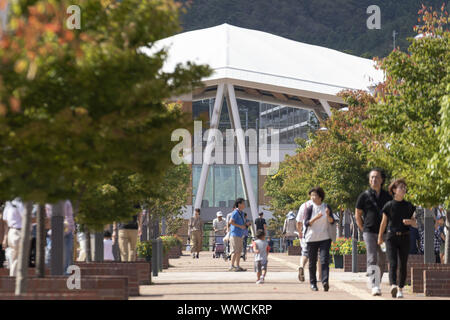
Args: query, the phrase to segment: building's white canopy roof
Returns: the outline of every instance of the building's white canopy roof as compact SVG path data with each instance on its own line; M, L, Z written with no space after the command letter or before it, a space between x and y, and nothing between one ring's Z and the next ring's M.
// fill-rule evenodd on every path
M291 93L297 90L301 93L318 94L323 96L334 96L343 89L358 89L367 90L376 83L383 81L383 71L375 69L373 61L323 47L298 42L264 32L237 27L225 24L214 27L182 33L156 42L152 51L164 47L168 48L168 59L164 66L163 71L172 71L176 64L190 61L200 64L208 64L214 71L213 75L203 80L206 85L212 85L225 79L234 80L243 85L259 84L260 89L271 88L279 91L285 89Z

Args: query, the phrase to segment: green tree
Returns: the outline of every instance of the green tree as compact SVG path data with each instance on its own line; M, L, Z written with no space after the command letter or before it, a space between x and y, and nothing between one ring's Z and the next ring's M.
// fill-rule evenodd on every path
M179 165L174 165L166 170L163 177L159 183L153 184L149 187L151 191L151 195L145 198L145 204L148 208L151 219L160 220L163 216L167 220L169 233L175 233L180 226L180 220L178 219L182 214L182 210L189 196L190 180L191 171L186 164L181 164Z
M326 192L326 202L330 204L335 211L354 208L358 196L367 184L367 172L374 163L371 154L379 146L380 137L375 136L371 131L363 125L369 103L375 99L369 94L362 91L345 91L340 94L348 105L348 111L341 111L333 110L332 116L321 125L328 130L319 130L311 134L309 142L298 140L299 147L296 155L287 158L282 164L277 174L268 178L264 187L267 195L271 197L271 207L277 212L282 210L284 214L290 210L296 210L303 203L309 199L308 192L313 186L321 186Z
M0 166L0 196L6 200L19 195L25 202L53 203L61 199L76 199L92 186L101 182L113 171L138 172L147 181L157 180L170 163L170 151L174 144L170 142L170 133L187 122L179 108L168 108L164 101L172 97L188 91L210 72L209 67L190 64L177 66L173 72L163 72L161 68L167 56L164 49L149 55L143 53L142 48L151 48L155 41L178 32L178 6L172 0L138 0L108 1L80 0L82 28L78 30L65 30L67 6L74 4L68 1L49 1L24 0L13 2L8 30L0 36L0 136L2 155ZM17 294L24 291L25 265L19 272ZM23 223L28 221L29 211Z
M408 198L414 203L428 208L448 201L450 186L448 175L449 170L445 170L444 162L438 162L438 166L430 166L430 158L440 154L440 141L436 131L440 131L445 139L446 129L442 123L441 107L449 80L449 68L450 54L448 24L448 16L443 5L440 13L434 12L424 6L420 12L423 16L418 20L424 24L415 28L418 33L425 36L419 39L408 39L411 43L408 49L408 53L395 50L387 57L379 62L380 68L386 72L386 81L381 87L376 103L372 104L369 110L370 117L366 123L377 132L383 134L386 147L379 148L378 157L386 162L394 177L404 177L408 183ZM444 150L443 154L448 154L448 149Z

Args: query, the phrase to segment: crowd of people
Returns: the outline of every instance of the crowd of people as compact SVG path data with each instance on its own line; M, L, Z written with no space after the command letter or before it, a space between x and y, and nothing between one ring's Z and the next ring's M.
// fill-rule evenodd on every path
M0 239L2 240L0 244L0 268L4 267L6 261L6 266L9 270L10 276L16 276L20 241L22 236L22 222L25 212L25 206L19 197L13 200L5 202L0 211ZM131 221L114 223L105 226L103 244L104 249L103 254L105 261L136 261L136 248L138 239L142 234L142 220L147 211L143 210L137 214L133 216ZM63 266L65 274L67 274L67 268L73 264L74 257L76 261L87 261L87 234L82 226L75 223L72 203L68 200L64 200L62 206L64 220L63 225L64 229L63 246ZM50 204L45 204L45 264L47 268L51 266L52 248L51 223L54 206ZM37 227L36 218L38 206L34 204L31 215L30 244L29 267L35 267L36 261L36 245ZM118 246L118 254L114 254L113 248L115 244ZM137 205L134 209L138 209Z
M389 279L392 297L402 298L406 279L408 255L424 253L424 209L404 200L407 193L407 182L403 179L396 179L384 190L386 177L382 169L373 168L368 175L370 187L359 195L355 207L355 223L362 234L366 246L367 268L368 272L378 269L379 279L371 278L371 292L373 296L381 295L380 283L384 273L385 259L389 262ZM314 291L318 291L317 281L321 281L324 292L329 290L330 247L336 236L336 225L337 217L325 201L325 191L320 187L314 187L307 192L310 199L301 205L296 215L292 210L287 214L282 231L287 246L291 246L297 237L300 241L301 251L298 280L304 283L305 279L304 270L308 262L310 288ZM234 204L233 211L224 216L221 211L217 212L213 225L215 240L221 239L226 246L230 261L229 271L242 272L247 270L241 266L241 258L246 259L249 230L252 224L245 212L245 200L239 197ZM104 250L104 260L136 261L136 243L142 235L143 224L148 212L135 205L137 213L128 222L115 222L105 227L103 244ZM16 276L20 241L22 236L22 221L26 212L24 204L20 198L5 203L0 215L0 268L4 266L5 259L11 276ZM86 261L87 234L80 225L75 223L72 205L68 199L61 203L64 222L63 255L64 254L64 271L73 263L74 253L74 244L79 246L77 261ZM254 268L257 278L257 284L264 283L267 271L269 253L273 247L273 243L268 236L267 223L261 212L254 222L256 233L253 238L251 249L254 253ZM448 235L445 225L446 211L440 206L434 209L435 224L434 241L435 263L443 262L445 247L445 239ZM203 229L203 222L200 217L200 209L197 208L188 225L188 236L191 243L191 251L193 259L198 259L202 247ZM51 264L52 250L51 223L54 206L46 203L45 212L46 245L45 252L45 263L48 268ZM34 204L31 217L29 266L34 267L36 256L36 218L38 207ZM115 243L118 247L119 255L115 254L113 250Z
M386 178L384 171L379 168L373 168L368 175L370 187L359 195L355 207L355 222L363 236L366 250L368 276L372 276L368 271L378 269L379 278L371 277L371 295L381 295L380 285L384 272L386 256L390 265L389 272L390 291L393 298L402 298L406 279L408 255L413 254L424 254L424 236L423 208L415 206L404 199L407 192L407 182L403 179L394 179L386 192L383 188ZM321 281L324 292L329 290L330 245L336 238L336 222L338 218L332 211L331 207L325 203L325 191L320 187L313 187L308 194L310 199L301 205L296 215L292 210L287 214L282 231L287 246L291 246L295 239L299 238L301 249L300 264L298 270L298 281L305 282L304 270L308 261L310 288L314 291L318 291L317 281ZM241 198L236 200L233 210L223 220L223 213L219 212L213 222L213 229L216 236L221 236L230 247L231 259L230 271L247 271L239 265L243 246L247 244L248 228L251 224L244 211L245 200ZM267 238L267 224L261 212L255 221L256 233L252 243L252 249L255 254L254 269L257 275L257 284L263 283L267 270L268 254L272 247ZM446 212L443 207L434 208L435 224L434 249L437 263L443 261L447 231L445 227ZM189 227L191 237L195 238L194 234L201 231L200 209L196 209L196 216L192 218ZM198 258L199 245L195 245L192 256Z

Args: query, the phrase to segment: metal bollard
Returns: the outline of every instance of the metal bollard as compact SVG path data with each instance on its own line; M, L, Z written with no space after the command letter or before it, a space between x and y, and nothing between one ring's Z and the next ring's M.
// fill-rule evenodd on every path
M357 248L358 232L359 232L358 227L356 223L356 221L354 221L353 231L352 244L352 273L357 273L358 271L357 253L358 254Z
M152 255L151 259L153 276L156 277L158 276L158 265L157 242L156 238L151 240L152 244Z
M435 223L434 216L432 210L428 209L425 209L424 216L424 263L435 263L436 260L434 250L434 232L435 228L434 227Z
M159 271L162 272L163 270L163 248L162 239L160 238L157 239L158 245L158 263Z

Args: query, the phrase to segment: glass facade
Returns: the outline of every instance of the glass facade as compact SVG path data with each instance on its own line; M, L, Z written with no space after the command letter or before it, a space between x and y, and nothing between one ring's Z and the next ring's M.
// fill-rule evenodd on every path
M239 165L211 165L209 169L207 181L203 198L202 207L232 207L235 200L240 197L245 198L244 196L243 185L241 180L240 169ZM202 166L200 165L192 165L193 183L193 203L195 203L195 199L201 174ZM254 195L257 197L258 173L257 165L250 165L250 170Z
M303 109L246 100L237 99L239 113L242 130L255 129L258 134L260 129L280 129L279 143L293 149L296 149L295 138L299 137L307 139L309 131L317 129L318 122L313 112ZM241 197L245 198L241 179L240 168L236 161L232 164L226 164L225 157L222 164L210 165L203 201L202 207L231 207L236 198ZM202 120L203 135L210 126L210 119L213 111L215 99L203 99L205 100L193 101L193 120ZM223 151L226 151L225 141L226 130L232 128L226 100L224 100L218 129L222 132L224 139ZM192 167L193 195L194 204L201 172L202 165L194 164ZM258 198L258 166L250 162L250 169L254 194ZM247 151L249 146L249 138L246 136L246 145ZM203 149L207 142L203 140ZM235 143L235 160L237 148Z

